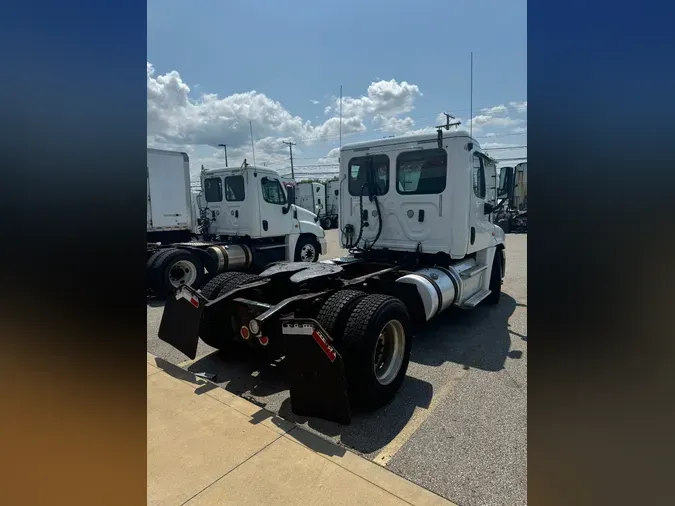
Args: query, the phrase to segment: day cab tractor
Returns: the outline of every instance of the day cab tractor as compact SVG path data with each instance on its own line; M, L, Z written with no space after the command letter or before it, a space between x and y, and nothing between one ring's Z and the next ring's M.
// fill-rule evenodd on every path
M158 202L164 204L165 216L176 216L179 209L184 215L186 237L181 241L151 242L149 233L147 268L148 289L156 296L167 297L183 285L197 290L212 278L230 271L260 273L269 265L277 261L316 262L327 250L325 235L316 215L291 203L279 175L271 169L249 166L246 162L239 168L201 170L201 192L199 196L199 216L189 217L195 212L192 206L182 205L183 195L189 191L189 182L180 172L186 170L177 165L172 187L171 168L172 158L176 158L176 152L149 150L148 216L159 208ZM193 218L200 233L196 234L187 224ZM153 239L157 239L161 231L153 230ZM151 207L151 190L154 186L154 192ZM186 155L180 153L180 164ZM157 170L151 171L153 161Z
M405 379L413 343L413 331L452 306L470 310L481 303L498 304L505 267L504 232L493 223L493 212L498 209L495 162L482 153L479 144L464 131L410 136L345 145L341 148L339 178L341 245L350 251L346 256L316 263L280 262L255 275L231 271L214 277L201 292L185 286L167 301L158 337L194 359L199 339L227 355L244 344L261 349L277 346L284 359L293 413L302 416L312 416L349 424L353 410L374 410L391 401Z

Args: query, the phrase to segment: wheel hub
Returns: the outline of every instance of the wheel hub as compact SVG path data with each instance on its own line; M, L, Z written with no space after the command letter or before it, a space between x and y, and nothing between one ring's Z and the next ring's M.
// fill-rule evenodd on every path
M302 261L308 262L312 262L314 260L316 253L315 249L312 245L308 244L302 247L301 252L301 257Z
M398 374L402 364L405 351L405 332L403 326L399 320L391 320L384 325L376 341L373 353L373 371L378 382L384 386L392 382Z
M192 263L181 259L172 266L169 272L169 280L172 286L177 287L186 284L191 285L196 281L197 275L196 266Z

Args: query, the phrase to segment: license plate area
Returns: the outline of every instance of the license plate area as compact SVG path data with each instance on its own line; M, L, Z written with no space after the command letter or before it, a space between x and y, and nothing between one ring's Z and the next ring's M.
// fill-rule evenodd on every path
M196 358L199 335L199 327L206 300L195 291L187 287L180 287L175 293L167 298L158 334L159 339L171 345L191 359Z

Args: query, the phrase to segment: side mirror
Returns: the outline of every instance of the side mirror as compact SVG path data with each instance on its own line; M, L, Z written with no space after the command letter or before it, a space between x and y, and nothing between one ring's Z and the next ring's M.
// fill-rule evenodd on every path
M489 203L485 203L484 206L484 214L487 215L492 214L495 208L495 207L493 204Z
M513 187L514 167L502 167L500 170L499 182L498 195L499 198L506 198L511 199L513 195Z

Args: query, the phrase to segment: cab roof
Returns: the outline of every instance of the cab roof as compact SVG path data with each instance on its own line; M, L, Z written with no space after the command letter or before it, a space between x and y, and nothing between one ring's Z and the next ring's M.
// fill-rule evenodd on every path
M230 175L235 175L242 174L247 171L250 172L256 172L265 175L272 175L281 178L278 172L273 169L269 167L257 167L248 165L245 167L227 167L207 169L202 172L202 174L207 175L221 175L225 174Z
M389 137L380 139L376 139L343 145L340 151L351 151L366 148L370 148L390 146L402 144L435 142L437 139L437 131L432 132L403 136ZM443 138L465 138L472 141L480 149L480 145L466 130L460 129L456 129L446 130L442 127Z

